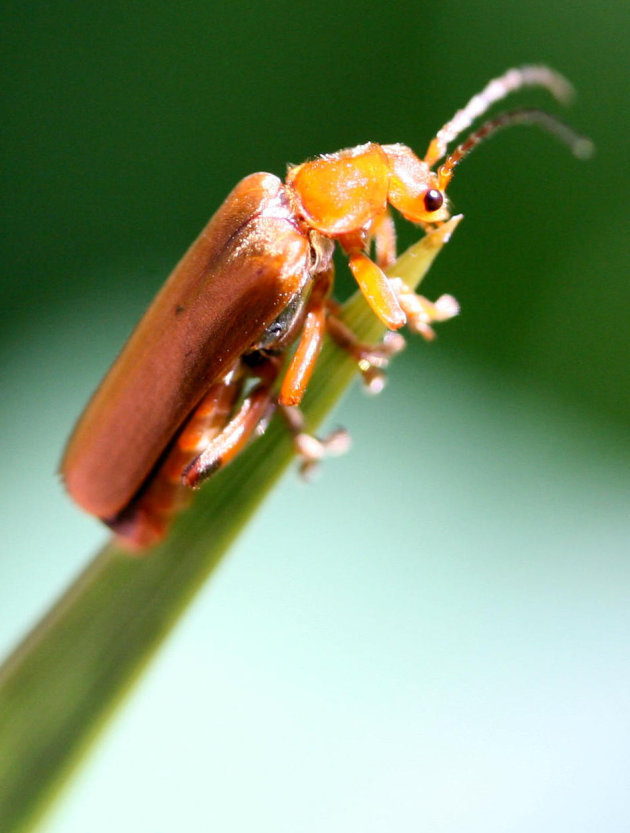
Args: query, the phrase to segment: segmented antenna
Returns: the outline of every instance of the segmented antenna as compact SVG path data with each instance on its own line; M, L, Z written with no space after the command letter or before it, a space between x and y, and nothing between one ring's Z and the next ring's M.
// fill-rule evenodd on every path
M579 134L557 118L542 110L529 108L522 108L506 112L488 120L466 138L447 158L438 171L439 188L444 189L450 181L454 168L461 160L465 156L481 142L502 128L516 124L535 124L553 135L569 147L573 154L579 158L587 158L593 153L593 144L591 140Z
M447 146L493 105L510 94L525 87L541 87L550 92L560 103L567 104L572 99L574 92L570 83L559 73L543 65L527 65L510 69L502 75L490 81L483 90L472 98L464 108L456 112L453 118L442 127L430 143L425 160L431 168L446 154Z

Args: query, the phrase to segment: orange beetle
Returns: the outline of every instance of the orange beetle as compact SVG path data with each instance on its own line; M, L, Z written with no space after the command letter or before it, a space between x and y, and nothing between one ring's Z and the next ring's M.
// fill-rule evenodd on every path
M175 512L188 502L190 491L236 456L256 432L261 430L276 405L285 411L300 454L308 466L328 449L344 446L344 435L338 432L323 441L307 437L296 411L314 369L325 331L356 358L367 382L377 388L380 370L404 342L390 333L380 345L362 346L337 318L337 306L329 299L333 283L332 256L335 240L348 255L350 269L371 308L391 332L406 324L427 337L432 337L431 323L455 316L459 307L450 295L432 303L410 291L398 279L388 279L383 270L395 260L395 232L388 206L428 230L450 218L445 191L457 162L484 138L503 126L516 123L536 123L565 141L577 155L586 155L588 143L555 118L540 110L520 109L498 115L474 132L434 172L433 167L446 155L447 145L498 100L525 86L542 86L563 102L572 92L566 79L545 66L524 66L493 80L438 132L422 160L407 146L368 143L289 168L285 183L268 172L249 175L237 185L174 270L89 403L70 439L60 468L68 491L79 505L109 525L128 549L142 549L162 539ZM285 356L295 341L297 346L277 392L276 384ZM368 254L374 242L375 260Z

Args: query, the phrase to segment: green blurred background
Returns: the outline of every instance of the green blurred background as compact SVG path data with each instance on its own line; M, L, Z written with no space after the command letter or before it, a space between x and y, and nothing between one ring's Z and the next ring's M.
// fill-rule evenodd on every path
M68 503L53 474L65 439L82 405L169 269L240 177L369 140L408 143L422 153L433 133L493 75L522 62L546 62L567 74L580 93L566 120L595 139L598 155L584 164L535 129L515 129L498 137L462 165L449 191L455 208L467 217L424 286L429 296L452 291L464 310L431 347L416 339L393 369L386 393L369 402L356 387L334 417L354 434L355 448L346 458L329 462L316 484L305 487L288 474L164 649L44 827L49 831L399 831L625 831L630 829L629 590L630 409L627 264L630 169L627 158L629 17L627 0L569 6L562 0L434 4L336 3L53 3L4 3L3 221L1 302L3 467L0 489L0 646L6 651L47 608L106 536ZM519 100L552 107L544 94L531 92ZM402 246L414 239L414 229L400 227Z

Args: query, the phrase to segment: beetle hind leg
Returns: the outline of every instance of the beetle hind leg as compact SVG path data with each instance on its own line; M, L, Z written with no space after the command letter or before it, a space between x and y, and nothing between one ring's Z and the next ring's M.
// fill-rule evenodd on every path
M255 374L261 379L246 395L236 413L224 427L181 472L181 481L184 486L194 489L198 488L203 482L234 459L257 433L262 432L275 407L275 398L273 386L279 370L279 358L268 358L255 368Z
M192 493L182 482L182 472L190 461L216 437L221 436L243 388L246 376L243 364L239 361L213 385L194 411L146 487L140 493L118 516L112 519L103 519L116 535L118 543L126 550L139 553L161 541L167 533L174 516L190 504Z
M299 470L301 475L306 479L311 479L322 459L328 456L339 456L344 454L350 449L351 439L349 433L343 428L334 429L321 439L305 431L305 422L303 414L298 407L280 405L280 411L292 436L295 451L301 460Z

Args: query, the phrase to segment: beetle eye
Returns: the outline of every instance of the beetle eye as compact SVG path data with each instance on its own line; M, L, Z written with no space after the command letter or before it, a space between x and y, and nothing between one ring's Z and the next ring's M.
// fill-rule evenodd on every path
M424 196L424 205L427 212L431 213L436 211L443 206L444 198L443 193L439 190L435 189L428 189Z

